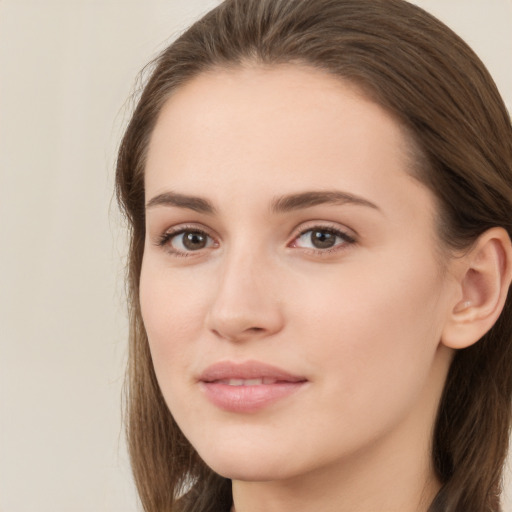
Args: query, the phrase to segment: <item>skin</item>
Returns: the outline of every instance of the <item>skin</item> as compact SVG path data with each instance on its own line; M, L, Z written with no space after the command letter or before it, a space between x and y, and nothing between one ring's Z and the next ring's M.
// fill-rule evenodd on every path
M431 430L453 351L440 341L456 304L462 301L456 260L442 254L435 226L436 205L432 193L412 176L411 146L401 126L382 108L364 97L354 86L316 70L292 65L269 68L250 65L236 70L215 70L201 75L174 93L162 110L150 142L146 168L147 234L140 285L140 301L157 377L168 406L181 429L209 466L232 480L236 512L344 512L425 511L439 487L430 462ZM307 384L290 396L253 413L228 413L209 402L197 383L197 375L214 362L259 360L307 378ZM279 212L270 209L276 197L310 191L341 191L369 203L331 202ZM184 205L159 204L154 198L170 192L205 199L216 209L212 214ZM337 237L331 250L315 248L310 236L312 228L344 232L349 238ZM204 248L186 249L182 235L168 235L181 229L202 231L207 242Z

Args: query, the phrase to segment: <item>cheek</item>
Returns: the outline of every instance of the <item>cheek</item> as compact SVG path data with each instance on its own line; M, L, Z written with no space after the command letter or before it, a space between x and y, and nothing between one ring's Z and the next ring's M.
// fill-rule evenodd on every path
M324 287L306 295L307 303L302 306L306 318L298 328L317 342L306 347L308 359L322 362L326 375L335 376L328 384L330 391L347 397L347 407L356 409L373 402L378 410L378 403L388 403L395 398L397 407L402 406L420 392L428 379L439 342L442 326L441 304L442 282L437 276L437 269L432 263L428 266L422 264L412 265L410 258L387 260L383 256L377 265L361 264L360 270L353 264L350 274L341 274Z
M170 378L189 366L187 347L190 347L193 341L199 338L203 322L203 294L194 292L200 284L188 279L180 279L173 270L157 264L149 256L143 263L140 282L140 301L142 317L148 338L154 366L159 381Z

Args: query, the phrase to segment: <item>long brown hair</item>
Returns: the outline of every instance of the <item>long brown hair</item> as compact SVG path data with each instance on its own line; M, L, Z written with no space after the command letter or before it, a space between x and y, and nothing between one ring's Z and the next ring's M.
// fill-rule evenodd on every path
M464 248L491 226L503 226L512 236L512 130L509 116L490 75L473 51L446 26L419 8L401 0L226 0L187 30L157 58L121 144L117 164L117 194L130 226L129 276L130 346L128 377L127 428L133 473L146 512L189 511L199 512L228 510L231 503L230 481L215 474L201 460L176 425L162 397L154 373L139 306L138 292L145 231L144 206L144 166L148 143L159 112L172 92L199 74L215 67L237 67L248 61L270 64L295 63L312 66L354 83L403 123L419 148L417 177L434 192L440 205L439 220L440 239L449 248ZM456 353L446 383L433 434L432 462L443 486L430 507L430 512L499 512L499 498L503 466L507 451L511 413L512 379L512 307L510 296L497 323L477 344Z

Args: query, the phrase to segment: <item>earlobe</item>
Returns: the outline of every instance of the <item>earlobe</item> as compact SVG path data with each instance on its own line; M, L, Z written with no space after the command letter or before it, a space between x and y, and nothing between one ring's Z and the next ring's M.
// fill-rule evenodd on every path
M473 246L461 259L459 263L462 267L457 284L460 290L459 297L449 313L449 317L444 329L441 341L445 346L455 349L465 348L477 342L495 323L503 309L512 277L512 245L506 229L496 227L488 230L479 237Z

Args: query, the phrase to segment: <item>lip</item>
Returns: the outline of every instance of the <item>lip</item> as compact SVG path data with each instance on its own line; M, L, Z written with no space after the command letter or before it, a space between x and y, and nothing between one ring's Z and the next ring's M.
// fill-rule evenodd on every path
M211 365L202 372L198 379L201 388L208 400L221 409L226 411L242 413L256 412L278 401L288 397L300 389L308 382L305 377L292 374L278 367L257 361L250 361L239 363L225 361ZM254 384L255 380L261 380L261 383ZM253 381L248 383L244 383L239 381ZM230 381L237 384L233 386Z

